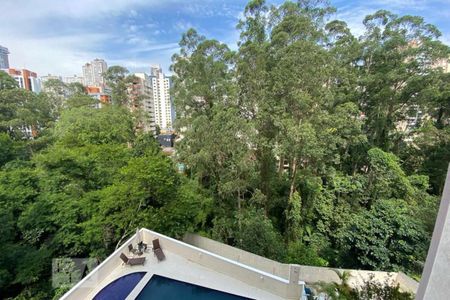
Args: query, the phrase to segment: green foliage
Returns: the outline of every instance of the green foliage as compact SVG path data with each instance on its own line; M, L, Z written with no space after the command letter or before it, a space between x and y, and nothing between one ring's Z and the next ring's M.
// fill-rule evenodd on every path
M342 272L335 270L341 281L341 283L326 283L322 282L317 284L317 288L320 292L324 292L330 299L351 300L382 300L386 299L399 300L411 300L415 298L412 294L405 292L401 292L399 286L394 286L387 281L382 283L373 280L374 275L371 275L369 279L364 281L363 285L357 288L351 288L348 283L348 280L351 274L346 271Z
M210 40L191 29L181 37L179 53L173 56L174 85L177 113L177 128L184 137L177 145L177 160L187 166L186 174L209 191L214 203L210 235L214 238L259 254L283 258L290 262L389 270L403 270L412 274L420 273L436 215L438 195L442 188L448 156L448 94L450 78L434 66L436 61L448 57L449 49L438 40L439 31L419 17L397 15L381 10L365 18L363 24L366 30L361 37L354 37L345 22L338 20L327 22L334 10L326 1L290 1L271 7L263 1L249 1L238 25L241 36L235 53L218 41ZM413 129L402 130L408 116L427 112L430 122L418 122ZM270 253L265 243L276 244L281 235L283 242L282 253Z
M409 200L413 194L413 189L403 170L401 169L398 157L391 153L387 153L377 148L373 148L368 151L369 168L370 168L368 175L369 176L368 191L371 196L375 198L389 199L390 198L399 198Z
M237 216L239 223L240 223L234 234L235 242L237 247L250 252L279 261L283 256L282 241L280 234L276 231L271 222L268 218L264 216L263 212L259 210L248 210Z
M7 132L15 139L28 138L23 129L28 128L31 130L31 136L36 136L44 129L50 125L55 119L55 115L52 114L52 106L49 98L44 94L37 95L29 91L21 89L7 89L5 90L0 90L0 132Z
M183 183L178 190L177 195L157 212L155 216L152 220L148 220L151 225L150 227L156 230L177 238L182 238L186 232L196 232L205 227L207 218L212 209L212 199L208 197L202 189L196 182L188 180L183 180Z
M371 278L364 282L364 284L357 293L357 299L366 300L378 299L383 300L381 299L403 300L413 300L415 296L410 293L400 291L400 286L394 286L387 282L383 284L372 280Z
M3 90L15 89L18 88L18 85L16 81L10 76L5 72L1 71L0 72L0 91Z
M342 283L331 282L327 283L323 282L318 282L318 287L319 291L326 293L331 299L336 300L354 300L358 299L357 295L357 291L352 289L348 284L348 280L350 277L350 273L346 271L341 272L337 270L334 270L338 276Z
M140 100L128 92L137 81L124 67L111 66L104 76L112 91L112 104L95 109L97 101L87 96L82 85L48 81L46 93L36 94L17 88L14 79L0 71L0 251L0 296L18 299L56 299L66 290L66 286L53 290L49 282L50 258L59 256L106 257L139 227L147 227L180 239L186 232L200 231L216 239L251 252L284 262L322 266L375 269L420 274L433 228L450 152L449 106L450 76L434 66L437 60L448 57L450 50L438 40L439 31L419 17L397 15L381 10L364 18L365 34L354 37L345 23L339 20L327 21L334 10L326 1L290 1L270 7L261 0L249 1L238 25L240 38L236 52L221 42L208 39L190 28L181 38L179 52L173 56L174 88L177 116L176 125L180 138L173 158L164 156L153 136L138 131L139 113L131 114L126 107ZM324 287L333 299L373 299L379 297L410 299L395 287L367 283L361 291L351 290L344 272L341 284L330 284ZM403 129L408 116L423 116L413 128ZM186 165L186 175L179 175L174 167L178 162Z
M7 162L13 159L15 155L14 143L7 133L0 133L0 166L4 165Z
M90 96L81 93L77 93L65 100L65 105L66 105L68 109L74 108L85 107L90 107L95 106L98 102L98 100L93 98Z
M132 82L135 76L129 75L129 71L125 68L121 66L112 66L108 68L105 74L103 74L109 87L112 89L111 94L112 104L117 106L129 104L129 96L127 92L128 86Z
M112 106L106 106L97 110L87 107L83 107L64 111L60 119L55 128L54 133L57 143L69 146L83 146L89 144L105 144L114 142L119 143L126 143L131 141L133 137L133 124L129 112L123 108Z
M351 221L343 234L341 242L343 248L347 250L343 259L348 260L354 265L355 263L361 268L380 270L392 269L395 270L413 270L417 262L424 261L426 255L428 238L420 221L415 218L406 202L398 199L393 199L389 200L380 200L368 211L353 215Z
M301 236L302 223L301 204L301 198L298 192L295 192L289 199L285 214L286 214L286 222L287 224L286 235L289 241L294 241L298 240Z
M311 246L306 245L300 242L296 242L292 243L289 243L286 253L286 258L283 260L287 263L298 264L302 265L315 266L327 266L328 262L321 257L317 252L317 249L315 249Z
M63 286L54 290L50 285L51 258L60 256L105 258L138 227L152 228L175 237L181 237L188 231L203 230L211 209L212 200L197 182L183 178L177 173L172 161L162 154L156 141L151 135L134 132L133 118L125 109L110 105L99 110L86 106L64 110L55 127L49 132L47 143L41 143L40 139L23 141L14 140L6 133L0 133L0 144L2 151L0 171L0 251L5 254L0 258L0 295L17 299L49 299L63 293L67 287ZM42 149L25 158L19 151L24 145L30 146L40 142Z

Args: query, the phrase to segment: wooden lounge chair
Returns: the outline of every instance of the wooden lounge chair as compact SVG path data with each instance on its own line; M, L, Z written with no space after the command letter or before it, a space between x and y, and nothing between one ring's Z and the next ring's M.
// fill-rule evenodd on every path
M145 261L145 257L141 257L131 258L127 257L124 253L121 253L120 257L125 264L128 265L132 266L137 265L144 265Z
M153 247L153 251L156 256L158 260L159 261L163 261L165 258L165 256L160 245L159 240L160 239L156 239L152 241Z

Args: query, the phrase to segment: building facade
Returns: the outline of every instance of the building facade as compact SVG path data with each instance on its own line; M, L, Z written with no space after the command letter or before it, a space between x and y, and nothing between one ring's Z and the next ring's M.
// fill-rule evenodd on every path
M51 91L50 90L47 86L46 83L50 80L57 80L61 81L62 80L61 76L58 76L49 74L45 76L40 76L41 85L42 91L47 92Z
M36 73L26 69L19 70L19 69L10 68L8 69L4 69L5 72L15 79L18 84L20 88L28 90L36 93L40 93L41 91L41 81L38 77Z
M41 76L40 77L41 83L43 84L49 80L58 80L62 81L62 80L61 76L54 75L48 74L49 75Z
M155 119L154 110L154 101L153 97L152 84L149 76L145 73L135 73L136 80L137 81L133 82L132 89L133 96L136 101L133 101L131 109L135 109L140 108L144 114L143 119L143 124L142 124L144 131L149 132L156 133Z
M107 70L107 63L102 59L95 59L91 62L85 64L82 68L84 80L84 85L87 86L94 86L103 87L105 84L105 80L103 75Z
M152 66L151 71L150 78L154 102L154 106L155 124L160 128L161 132L169 132L173 131L173 124L175 117L175 112L173 103L173 99L170 94L171 82L171 77L164 75L164 74L160 66Z
M103 88L95 86L87 86L86 89L86 93L91 97L97 100L96 105L95 103L95 108L101 108L104 104L108 104L111 103L111 98L110 93Z
M79 76L75 75L73 76L67 76L62 78L62 81L67 84L75 83L79 83L84 85L84 77Z
M1 46L0 47L0 69L8 69L9 67L9 56L8 58L9 52L8 48Z
M436 61L433 65L434 68L442 68L442 71L445 73L450 73L450 58L446 58L448 59L440 59Z

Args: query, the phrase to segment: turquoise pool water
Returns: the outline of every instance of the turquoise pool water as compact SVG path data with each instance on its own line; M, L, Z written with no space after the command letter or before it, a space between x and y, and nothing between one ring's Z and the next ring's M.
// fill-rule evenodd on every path
M135 287L139 281L143 278L146 272L136 272L121 277L112 282L102 289L92 300L124 300Z
M215 290L192 284L172 279L157 275L153 275L152 277L135 300L180 300L178 299L187 300L251 300L251 299Z

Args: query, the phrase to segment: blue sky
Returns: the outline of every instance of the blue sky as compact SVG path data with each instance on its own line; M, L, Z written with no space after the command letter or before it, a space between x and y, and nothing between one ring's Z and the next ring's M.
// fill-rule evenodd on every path
M235 27L247 1L241 0L71 0L1 0L0 23L0 45L9 47L11 66L20 68L25 67L43 75L47 74L66 75L80 74L82 64L95 58L105 58L109 65L121 64L131 71L148 71L151 64L159 64L168 71L172 54L176 52L181 34L191 27L195 28L202 34L226 43L235 48L238 35ZM331 4L337 8L337 12L333 17L347 22L354 33L359 35L363 30L361 22L364 16L382 8L390 10L398 14L422 15L426 21L439 27L443 35L441 40L450 45L450 0L331 0ZM269 4L280 4L280 0L268 0Z

